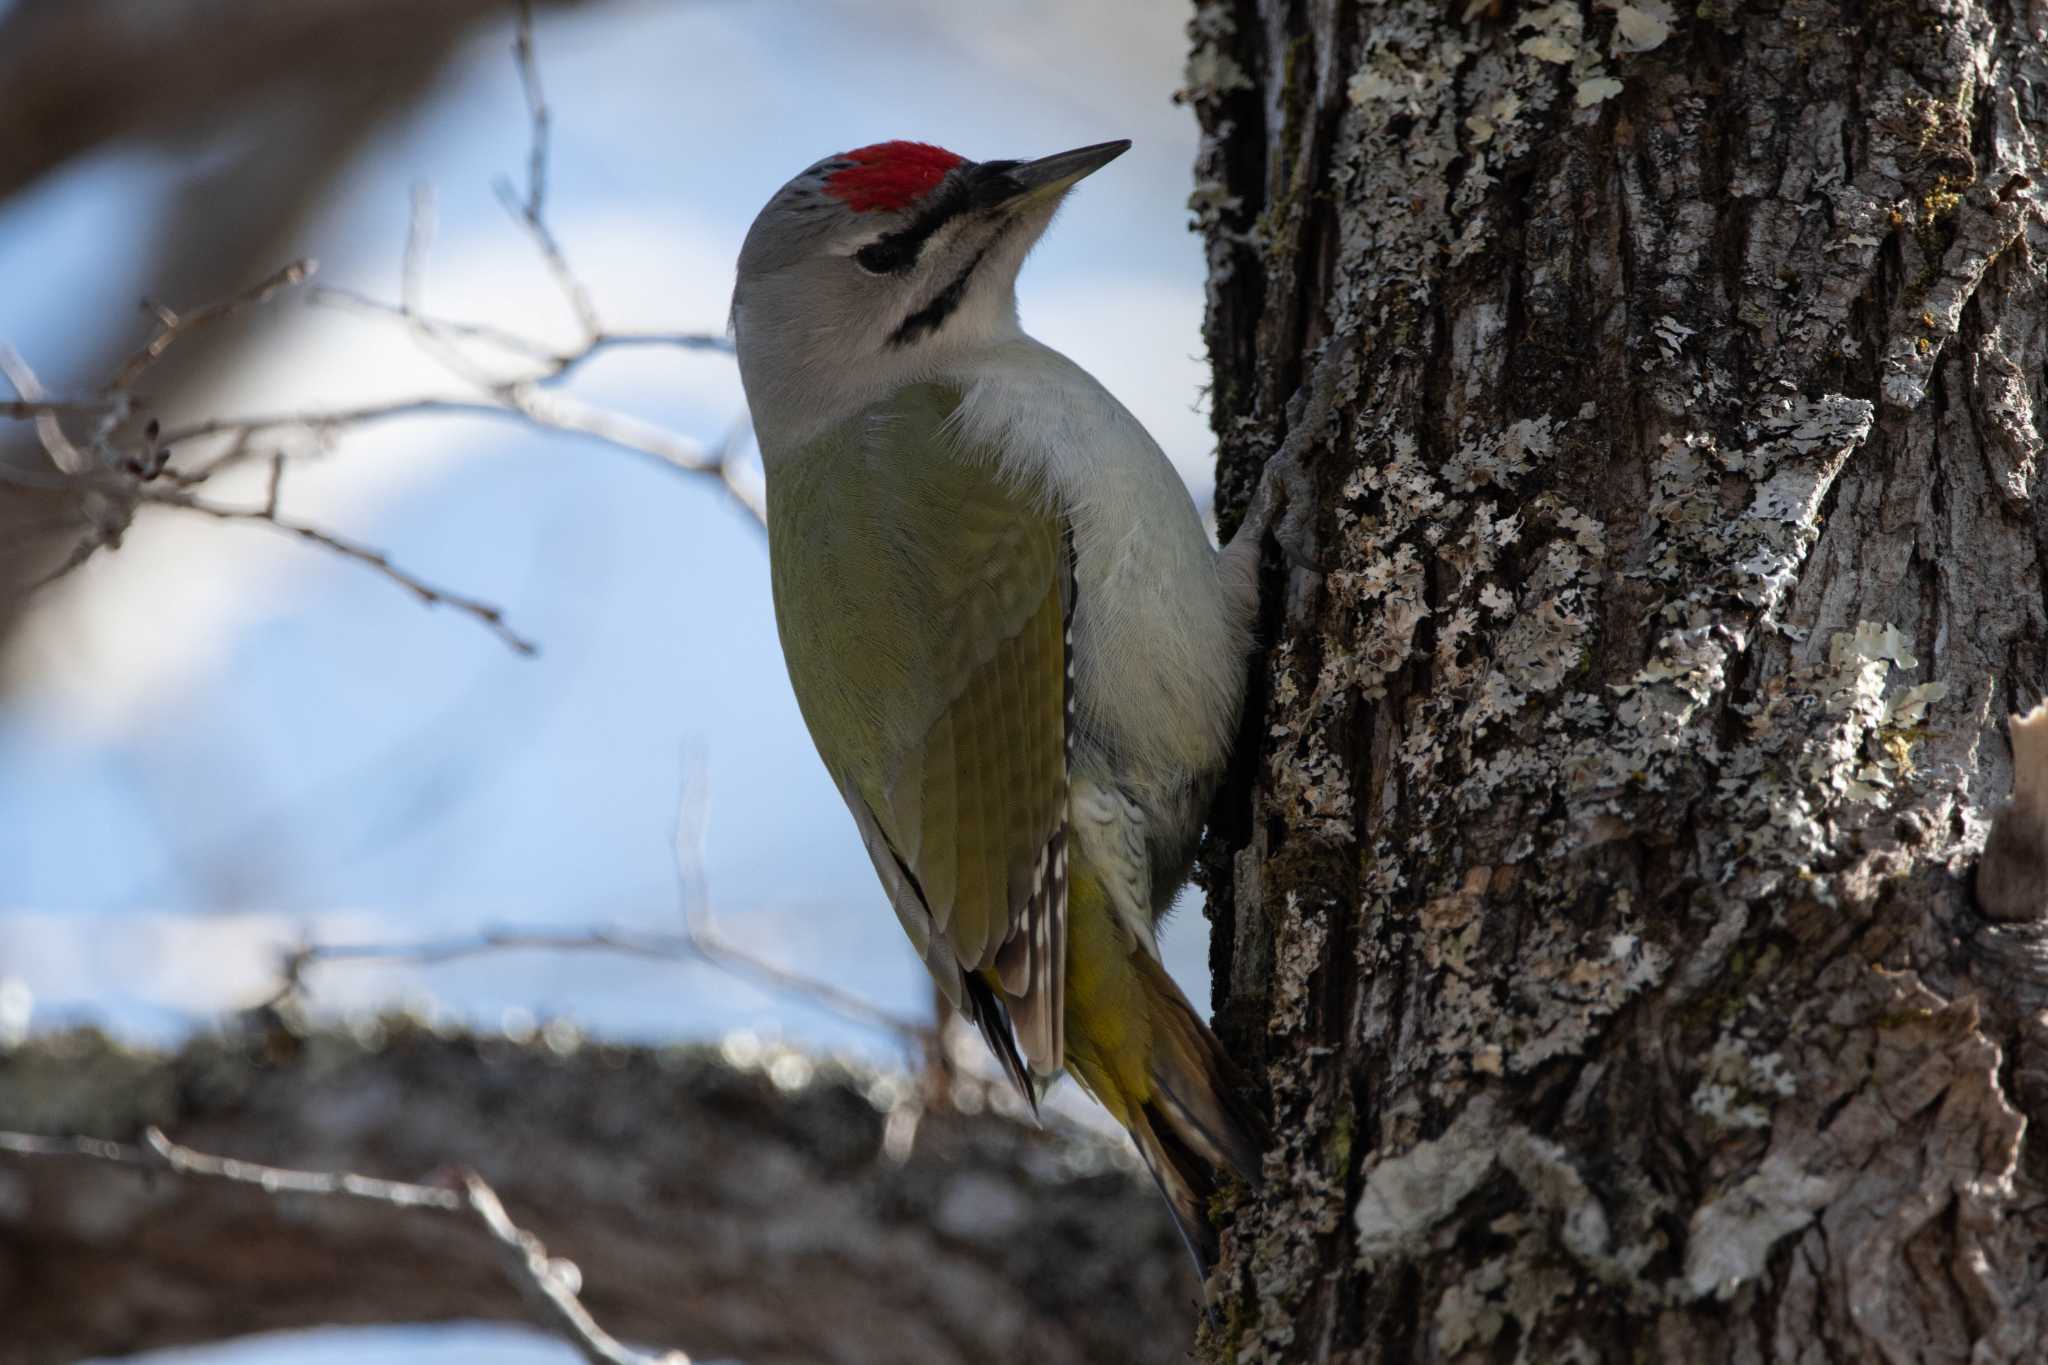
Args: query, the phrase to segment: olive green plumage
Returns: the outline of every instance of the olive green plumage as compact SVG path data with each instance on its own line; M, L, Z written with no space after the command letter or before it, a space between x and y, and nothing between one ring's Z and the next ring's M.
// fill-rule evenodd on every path
M1026 1055L1055 1070L1061 1050L1064 850L1067 800L1066 625L1073 577L1064 528L1039 491L1021 488L946 432L958 391L930 384L909 387L821 438L770 478L768 503L772 573L780 636L800 708L828 769L843 790L909 935L953 1004L979 1020L967 974L993 970L1009 1001ZM1006 1031L983 1026L1006 1065L1030 1093Z
M824 158L781 188L753 223L740 255L733 314L736 352L764 464L776 614L793 688L820 755L841 791L901 925L946 996L975 1023L1027 1099L1065 1068L1130 1132L1202 1263L1215 1254L1209 1203L1225 1170L1256 1182L1263 1135L1224 1050L1160 964L1155 929L1187 878L1205 810L1239 724L1257 596L1259 541L1278 504L1263 480L1238 541L1215 549L1176 470L1133 415L1078 364L1022 333L1013 292L1018 268L1072 185L1128 147L1110 142L1028 161L975 163L927 145L887 142Z
M1064 1066L1134 1135L1200 1260L1215 1254L1205 1208L1220 1167L1256 1180L1260 1122L1235 1096L1237 1077L1220 1047L1158 962L1111 906L1103 877L1069 839L1071 536L1043 490L1024 487L951 429L958 390L926 383L892 394L777 467L767 486L771 565L779 631L798 703L827 768L843 791L904 929L952 1003L977 1024L1018 1087L1035 1103L1036 1081Z

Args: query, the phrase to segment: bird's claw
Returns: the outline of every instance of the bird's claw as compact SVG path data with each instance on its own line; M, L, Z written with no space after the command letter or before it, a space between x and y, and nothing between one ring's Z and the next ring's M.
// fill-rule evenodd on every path
M1336 420L1342 378L1350 372L1355 343L1348 336L1325 342L1307 382L1298 387L1286 404L1287 436L1265 462L1243 528L1261 537L1270 532L1291 567L1319 580L1323 572L1315 557L1313 486L1306 468L1305 453L1324 438Z
M1271 534L1290 567L1319 578L1323 574L1314 554L1313 519L1314 502L1313 487L1301 454L1301 442L1287 441L1267 459L1248 508L1241 533L1249 532L1258 538Z

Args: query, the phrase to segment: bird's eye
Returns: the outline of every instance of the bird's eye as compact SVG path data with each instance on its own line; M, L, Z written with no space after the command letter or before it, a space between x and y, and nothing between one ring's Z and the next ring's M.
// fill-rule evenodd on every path
M915 251L906 251L902 243L884 237L865 246L855 253L854 259L861 268L871 274L881 275L898 273L914 263Z

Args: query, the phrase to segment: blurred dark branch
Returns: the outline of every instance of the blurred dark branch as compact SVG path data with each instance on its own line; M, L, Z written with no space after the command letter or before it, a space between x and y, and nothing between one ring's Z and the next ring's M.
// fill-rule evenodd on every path
M390 78L395 54L442 52L477 24L504 14L504 0L293 0L287 4L250 5L244 0L155 0L144 6L129 0L18 0L0 16L0 200L5 200L43 175L118 138L178 136L195 126L226 121L241 106L302 85L360 85Z
M933 1112L899 1125L918 1090L908 1079L777 1052L739 1069L711 1049L448 1036L399 1017L334 1032L298 1032L273 1024L190 1041L176 1055L131 1052L90 1033L46 1036L0 1056L0 1129L0 1233L0 1365L41 1365L319 1325L533 1319L515 1284L558 1284L625 1341L675 1341L701 1356L730 1356L765 1365L865 1359L924 1365L998 1361L1164 1365L1184 1359L1194 1286L1157 1198L1113 1140L1067 1126ZM515 1231L519 1262L503 1273L513 1245L461 1181L420 1172L476 1170L523 1228L576 1263L551 1262ZM146 1146L151 1127L178 1132L183 1145Z
M0 419L29 420L45 415L62 416L99 415L109 410L113 405L103 400L40 400L36 401L0 400Z
M572 1265L550 1261L540 1240L515 1226L491 1186L473 1172L454 1173L446 1186L384 1180L348 1173L309 1172L208 1155L172 1142L158 1127L149 1126L140 1146L85 1137L60 1138L0 1131L0 1153L27 1158L74 1159L167 1173L181 1178L253 1186L268 1196L299 1196L366 1201L399 1209L436 1211L474 1218L499 1246L501 1262L514 1285L534 1304L542 1319L594 1365L690 1365L680 1351L653 1356L624 1347L601 1328L576 1297L578 1275Z
M243 0L19 0L0 11L0 202L56 169L125 139L171 144L191 172L147 209L155 225L133 277L140 286L187 298L220 298L239 286L248 262L283 257L304 238L307 218L354 156L392 122L406 117L476 28L508 17L507 0L304 0L252 7ZM48 443L41 430L0 435L0 530L0 649L4 646L33 585L117 542L124 525L120 500L40 476ZM238 369L243 348L268 340L270 310L252 310L201 345L183 346L150 373L152 407L160 411ZM89 319L79 325L88 356L72 365L66 387L77 388L81 376L112 375L136 347L127 327L106 319L95 336ZM108 407L85 412L75 392L45 400L56 415L107 417ZM34 418L26 396L0 409L9 418Z
M519 653L534 653L534 644L506 626L499 606L428 582L396 565L383 553L319 527L278 516L278 489L290 451L275 438L298 434L324 452L352 428L397 418L454 414L506 416L546 430L586 436L685 473L711 477L759 523L766 515L759 493L743 475L735 452L743 427L711 447L553 389L605 350L653 346L729 352L725 339L710 334L607 332L545 218L550 122L535 58L530 0L519 0L514 49L531 126L524 199L503 182L499 188L509 210L529 233L577 317L583 339L572 348L553 347L500 325L445 320L427 313L422 302L434 220L431 190L416 190L401 270L401 302L390 305L347 290L323 291L316 298L403 321L419 347L474 393L404 398L332 411L198 421L164 431L153 418L137 434L131 421L147 404L133 387L183 337L271 300L279 290L310 278L314 263L301 260L221 300L182 313L144 302L157 324L152 336L117 365L96 400L59 400L44 392L24 359L0 347L0 367L20 396L0 407L0 418L33 421L48 469L0 457L0 483L65 497L77 518L70 550L15 582L14 596L26 596L70 574L102 549L118 549L138 507L154 503L227 520L260 521L378 571L429 605L445 604L483 623ZM269 493L262 508L235 507L198 498L189 490L222 471L259 458L270 463ZM487 346L525 360L525 370L500 376L466 347ZM211 441L219 444L175 469L169 464L173 448ZM64 430L64 417L93 417L85 450Z

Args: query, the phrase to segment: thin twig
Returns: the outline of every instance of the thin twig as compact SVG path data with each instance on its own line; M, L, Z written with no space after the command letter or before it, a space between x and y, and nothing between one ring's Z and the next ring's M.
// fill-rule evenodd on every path
M550 1259L538 1238L514 1225L495 1192L481 1177L470 1171L462 1176L469 1210L485 1225L498 1245L515 1283L552 1323L593 1365L689 1365L689 1357L677 1349L657 1356L631 1349L603 1330L577 1296L571 1270Z
M544 1321L595 1365L689 1365L688 1357L678 1350L656 1355L630 1349L603 1330L577 1298L574 1269L549 1258L539 1238L515 1225L491 1186L475 1172L459 1173L460 1188L380 1179L351 1173L295 1170L202 1153L173 1142L160 1129L150 1127L141 1146L88 1137L52 1137L0 1131L0 1153L39 1159L80 1159L169 1174L185 1179L252 1187L270 1197L295 1195L363 1202L401 1210L423 1210L467 1217L489 1235L511 1282L538 1309Z
M81 538L73 552L33 586L60 580L102 549L117 548L135 509L143 502L182 507L224 520L258 520L376 568L428 604L446 603L483 622L523 654L535 646L505 627L498 608L426 582L392 564L383 554L312 526L277 517L277 493L286 459L303 452L259 438L301 431L325 449L346 431L389 420L432 415L508 417L542 429L585 436L691 475L712 478L759 523L766 522L762 493L736 456L748 428L740 426L711 448L628 414L595 405L556 390L593 358L613 349L656 347L731 353L723 336L684 332L608 332L546 220L551 118L537 71L530 0L519 0L514 50L529 116L530 137L524 197L500 181L499 197L529 233L576 316L583 339L565 350L496 326L437 318L424 308L425 278L434 225L431 192L416 190L401 272L401 302L389 305L348 290L321 290L316 297L403 320L422 349L475 395L426 395L327 411L204 420L163 432L152 422L140 442L116 436L141 404L131 387L177 340L311 277L313 261L296 261L230 298L181 313L146 301L157 333L117 369L96 399L59 401L42 392L27 364L10 353L0 354L0 367L12 378L20 398L0 406L0 417L34 420L55 471L0 468L0 482L84 490ZM224 469L264 457L272 466L262 508L236 508L192 499L188 491ZM465 342L493 345L530 363L529 373L507 377L492 374L462 349ZM94 417L87 441L74 444L59 421L68 414ZM227 444L194 463L190 444L225 437ZM168 467L174 447L187 450L185 468Z
M704 333L654 332L605 332L589 338L584 344L573 351L559 353L551 358L549 371L531 381L538 384L553 384L567 377L589 360L605 351L632 348L672 348L689 351L705 351L729 355L734 351L731 342L724 336Z
M392 304L344 287L325 286L313 292L309 300L317 305L346 307L357 311L422 323L443 337L481 342L544 367L527 382L546 384L556 383L599 354L611 350L635 348L664 348L731 355L732 343L723 335L695 332L606 331L569 350L553 347L503 327L427 314L405 304Z
M188 510L226 521L244 521L267 525L370 567L407 590L427 605L446 605L483 623L519 654L531 655L537 652L537 644L511 629L504 621L502 609L490 603L435 585L394 564L384 552L353 542L318 527L277 516L275 506L277 490L274 476L264 508L240 508L207 501L180 489L156 489L145 492L140 501ZM273 475L282 468L282 456L273 458Z
M103 391L109 394L124 392L180 338L245 309L267 303L278 291L304 282L317 272L317 262L306 257L289 264L241 292L226 299L178 314L158 306L153 307L159 331L116 370Z
M5 377L31 410L26 414L33 418L39 440L51 462L62 476L78 476L87 472L91 464L65 434L59 419L60 412L72 405L52 403L27 360L10 346L0 343L0 375Z
M255 433L248 431L236 432L225 449L210 459L187 471L181 471L165 468L162 473L177 487L188 488L204 482L222 469L239 463L249 455Z
M401 314L409 319L421 318L424 304L424 271L437 225L433 187L430 183L422 182L414 185L411 198L407 237L401 263Z
M303 989L306 970L323 962L375 961L427 966L503 951L610 952L660 961L699 961L750 978L772 989L804 997L845 1018L921 1044L930 1040L931 1026L886 1009L834 984L777 966L717 936L699 920L681 933L637 933L603 928L541 929L488 928L474 933L408 942L308 943L289 949L280 964L281 988L267 1003L274 1005Z
M406 241L401 264L401 302L395 312L405 321L419 349L457 379L489 393L502 382L471 359L454 336L447 334L424 310L425 271L436 229L435 197L431 184L419 183L413 189Z
M499 951L520 950L613 952L656 960L701 962L808 1000L853 1021L889 1032L928 1051L937 1043L934 1024L900 1016L830 982L784 969L733 945L715 931L705 895L700 864L709 809L709 786L701 754L686 758L673 841L674 863L683 924L682 933L625 931L605 928L489 928L473 933L402 943L302 944L286 952L280 963L280 987L264 1004L273 1008L305 989L305 972L316 963L336 961L397 961L426 966Z
M293 428L305 429L319 435L329 435L344 429L414 416L437 415L521 416L492 401L437 395L427 395L343 408L204 420L165 431L163 438L167 444L184 444L225 434L240 439Z
M557 350L507 329L492 325L418 314L404 303L392 304L345 287L324 285L309 294L309 301L317 306L337 307L409 321L418 316L444 336L485 343L537 363L551 366L558 358Z
M526 193L523 202L508 180L499 179L495 187L509 214L524 226L535 242L587 339L603 335L604 327L587 289L573 272L560 245L545 220L551 114L542 90L533 41L533 13L531 0L518 0L514 53L529 114L530 130Z
M45 400L36 401L0 400L0 418L15 420L31 420L45 416L88 415L100 415L115 405L109 400Z
M516 420L538 428L589 437L614 448L645 457L670 471L718 479L730 496L758 522L765 522L765 509L757 491L741 482L742 469L727 455L737 448L739 429L713 448L626 414L541 388L531 382L497 386L489 397L423 396L347 408L209 419L164 431L161 441L169 447L227 435L236 448L182 476L167 470L172 482L196 482L245 457L250 439L298 428L324 440L344 430L419 416L476 416Z

